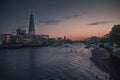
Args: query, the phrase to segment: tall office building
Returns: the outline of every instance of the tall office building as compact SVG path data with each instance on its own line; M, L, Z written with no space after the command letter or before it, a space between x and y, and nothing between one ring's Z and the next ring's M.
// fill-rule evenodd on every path
M35 35L35 30L34 21L34 17L32 12L31 12L29 25L29 32L27 32L31 35Z

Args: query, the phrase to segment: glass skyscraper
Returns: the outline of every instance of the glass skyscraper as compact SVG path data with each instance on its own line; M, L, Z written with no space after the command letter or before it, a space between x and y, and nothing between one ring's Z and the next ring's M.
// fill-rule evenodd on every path
M35 30L34 21L34 17L32 11L30 15L30 16L29 29L29 34L31 35L35 35Z

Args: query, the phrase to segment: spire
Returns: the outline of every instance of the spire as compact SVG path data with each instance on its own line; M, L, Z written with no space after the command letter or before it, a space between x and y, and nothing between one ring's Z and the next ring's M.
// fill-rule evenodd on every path
M35 32L34 19L33 12L31 11L29 24L29 33L30 35L34 35L35 33Z

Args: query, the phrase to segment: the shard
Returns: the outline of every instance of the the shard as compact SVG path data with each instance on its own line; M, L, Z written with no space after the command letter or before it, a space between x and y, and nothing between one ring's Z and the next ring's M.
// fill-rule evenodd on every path
M32 11L30 15L29 28L29 34L31 35L35 35L35 30L34 21L34 17Z

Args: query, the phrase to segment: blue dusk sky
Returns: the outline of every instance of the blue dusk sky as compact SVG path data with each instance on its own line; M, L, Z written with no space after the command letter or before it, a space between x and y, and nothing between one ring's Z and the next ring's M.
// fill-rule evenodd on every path
M10 33L15 32L15 30L19 27L23 26L27 26L27 30L28 29L30 13L32 11L34 15L35 28L36 34L47 34L51 36L49 37L61 37L66 36L72 39L80 39L92 36L102 36L110 31L112 26L120 23L120 8L119 10L120 4L120 0L1 0L0 3L0 34L6 33Z

